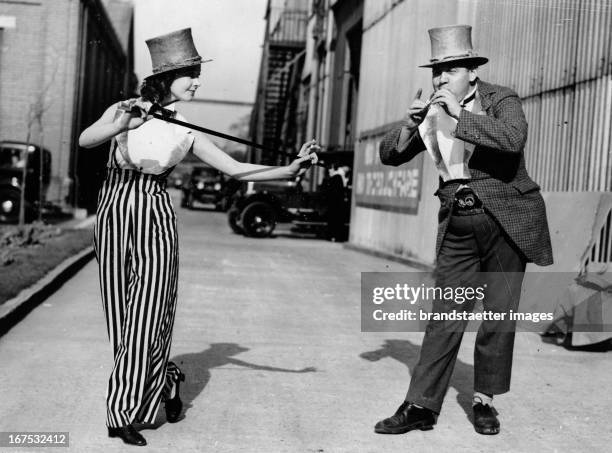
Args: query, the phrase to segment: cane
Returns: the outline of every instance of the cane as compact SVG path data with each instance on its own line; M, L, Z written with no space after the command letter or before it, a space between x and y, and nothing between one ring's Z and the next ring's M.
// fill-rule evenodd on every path
M153 104L149 110L148 115L161 120L175 124L215 136L239 143L276 154L283 154L289 156L293 156L292 153L275 150L268 148L261 144L210 129L179 120L175 118L175 112L164 108L158 104Z

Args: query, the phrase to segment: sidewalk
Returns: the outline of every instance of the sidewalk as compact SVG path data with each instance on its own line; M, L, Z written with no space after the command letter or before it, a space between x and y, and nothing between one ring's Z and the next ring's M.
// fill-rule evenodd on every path
M67 256L63 261L59 262L37 281L30 286L22 289L16 296L0 303L0 336L2 336L32 310L48 297L77 272L90 260L94 257L93 246L90 245L71 256ZM82 219L71 218L51 225L65 229L92 229L95 221L95 215Z
M471 452L478 451L525 452L608 451L612 439L609 383L612 369L609 353L574 352L542 342L537 334L517 334L512 392L495 399L503 429L499 436L481 436L475 433L468 418L472 382L474 334L466 334L453 380L435 430L385 437L372 432L376 421L392 414L404 397L423 334L417 333L360 333L360 271L409 271L409 267L346 249L339 244L280 236L267 240L248 239L230 233L223 213L179 210L181 258L179 299L171 357L187 374L187 383L181 393L185 404L185 419L174 425L166 423L161 410L157 429L143 430L151 452ZM70 452L121 452L134 449L106 436L104 391L112 363L99 294L96 263L92 262L0 339L0 401L0 431L70 431ZM60 451L56 448L9 449L9 451Z

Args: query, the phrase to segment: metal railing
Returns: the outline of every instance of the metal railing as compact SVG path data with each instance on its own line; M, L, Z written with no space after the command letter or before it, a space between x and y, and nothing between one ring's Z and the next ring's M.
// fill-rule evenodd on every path
M306 33L308 16L307 11L291 9L277 8L271 8L269 19L270 28L269 39L270 44L303 44L306 40Z
M602 272L605 268L609 271L612 264L612 209L609 209L605 218L600 227L596 230L593 242L587 250L586 255L582 261L581 274L589 270L597 272Z

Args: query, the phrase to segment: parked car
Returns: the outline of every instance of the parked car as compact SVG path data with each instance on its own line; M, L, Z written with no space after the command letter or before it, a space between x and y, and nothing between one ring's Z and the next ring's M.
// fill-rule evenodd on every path
M183 194L181 202L181 206L189 209L193 208L195 202L207 204L213 204L217 210L225 211L229 208L232 194L241 186L239 182L227 176L215 169L207 166L198 165L193 167L191 174L183 184L182 188Z
M23 171L25 164L25 150L28 149L25 191L24 195L26 220L28 221L36 217L39 210L45 206L46 192L50 181L51 167L51 153L47 150L34 145L28 145L22 142L14 141L1 141L0 146L0 222L13 223L18 221L20 207L23 176ZM42 188L40 184L42 178Z
M228 212L228 224L235 233L253 237L269 237L276 228L277 223L292 223L294 230L309 232L322 236L338 235L337 228L330 232L330 225L339 219L345 231L337 240L345 240L348 235L350 216L351 193L350 184L345 187L333 188L341 193L330 194L330 185L326 184L326 180L313 191L305 191L302 186L303 176L291 181L245 182L234 195L232 205ZM319 160L328 170L339 162L352 164L352 153L323 153Z

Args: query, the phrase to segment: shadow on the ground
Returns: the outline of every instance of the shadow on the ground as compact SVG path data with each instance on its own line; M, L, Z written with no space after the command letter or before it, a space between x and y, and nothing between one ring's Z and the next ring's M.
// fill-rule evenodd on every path
M182 206L181 205L181 209L193 211L217 212L222 213L222 211L218 210L213 204L207 205L209 204L198 204L200 205L195 205L189 208Z
M571 351L596 352L607 352L612 351L612 338L604 340L600 342L579 346L572 346L572 334L561 334L552 333L548 334L540 334L540 337L543 343L556 345Z
M281 231L277 232L274 232L271 236L271 238L275 238L279 237L283 238L300 239L322 239L318 236L313 234L303 233L299 233L288 231Z
M254 370L274 372L295 373L300 373L317 372L316 368L311 367L295 370L255 364L235 358L236 355L249 351L249 348L244 347L234 343L212 343L209 348L199 352L179 355L169 359L176 364L186 376L186 381L180 386L180 396L184 405L183 413L181 419L185 417L186 412L193 406L193 402L201 393L205 388L210 380L212 369L230 365L240 366ZM165 422L165 415L162 420Z
M374 362L384 358L390 358L396 360L408 367L411 376L419 358L420 346L406 340L386 340L382 347L376 350L362 353L360 357L369 361ZM457 401L464 411L469 421L473 423L472 405L474 366L457 359L454 369L450 384L457 392ZM408 376L397 376L397 379L406 379L406 390L409 382ZM403 400L398 395L397 407ZM390 414L397 408L392 407Z

